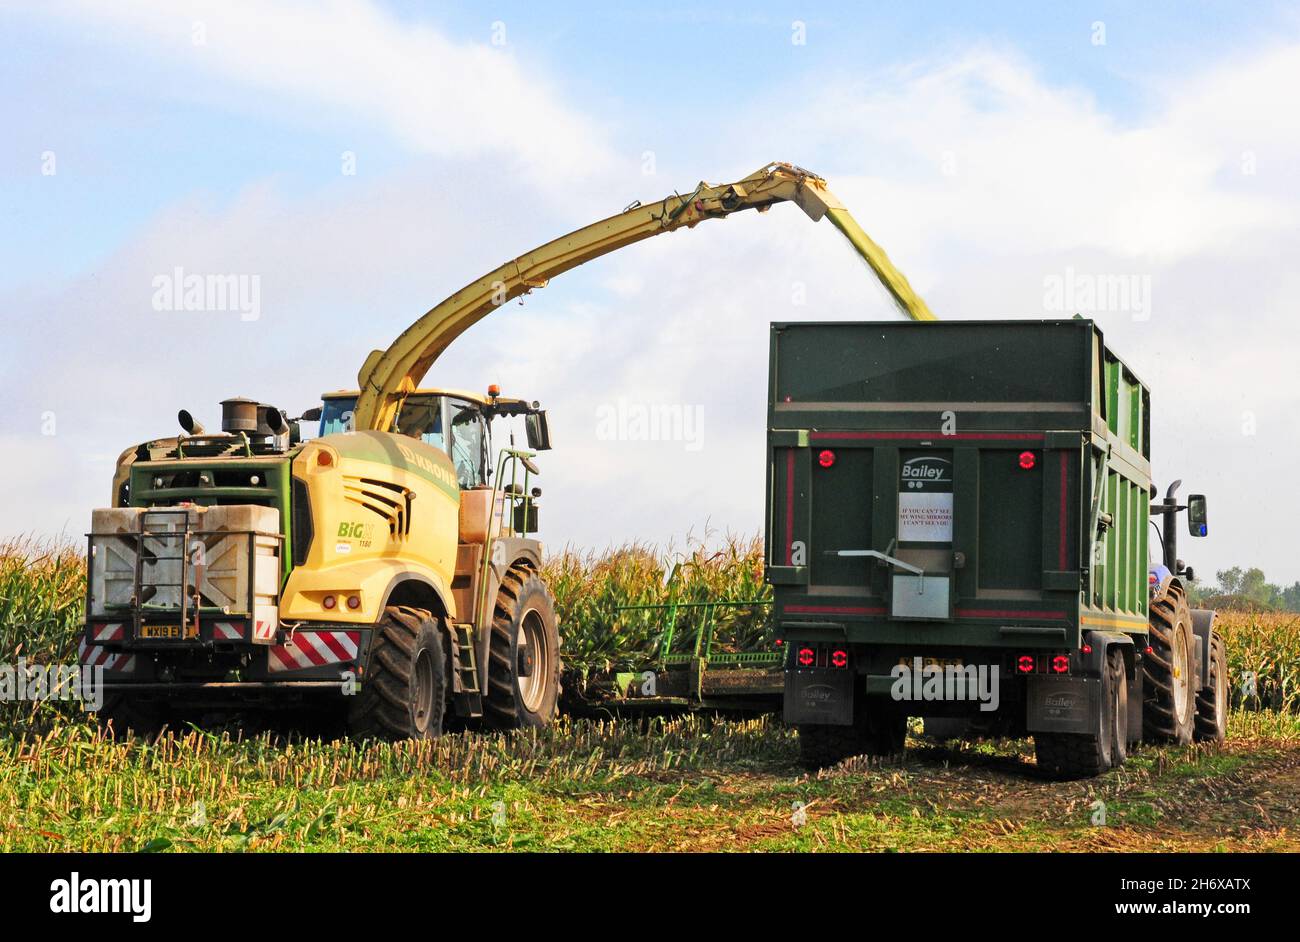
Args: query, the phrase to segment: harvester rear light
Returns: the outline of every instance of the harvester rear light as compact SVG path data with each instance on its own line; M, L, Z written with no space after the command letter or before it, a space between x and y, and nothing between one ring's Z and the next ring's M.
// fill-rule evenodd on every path
M1051 665L1053 672L1059 674L1069 673L1069 658L1065 655L1057 655L1052 658Z
M322 600L322 607L327 610L332 610L336 608L337 601L334 595L327 595Z
M1019 454L1018 462L1021 469L1028 470L1033 469L1036 465L1037 461L1037 457L1035 453L1031 451L1025 451Z
M813 648L809 647L802 647L798 653L798 661L801 667L811 667L815 664L816 654Z
M1017 658L1017 671L1020 673L1033 673L1035 668L1035 658L1031 655L1022 655Z
M358 595L350 595L347 599L347 605L349 609L355 610L361 608L361 601Z
M831 663L834 668L845 668L848 664L848 651L841 649L835 649L831 655Z
M818 456L818 463L823 468L829 468L833 466L836 460L835 452L829 449L825 449L820 452Z

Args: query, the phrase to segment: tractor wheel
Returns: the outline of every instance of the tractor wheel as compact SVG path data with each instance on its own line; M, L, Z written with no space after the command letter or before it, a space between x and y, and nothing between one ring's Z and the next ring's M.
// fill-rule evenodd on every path
M149 700L141 700L124 693L106 696L102 706L97 713L98 728L108 737L119 742L124 741L130 737L151 741L161 735L167 725L166 718L160 704Z
M1222 744L1226 736L1228 704L1226 649L1222 638L1216 633L1212 633L1210 655L1210 686L1198 692L1196 700L1197 707L1195 740Z
M1145 687L1144 718L1144 740L1158 742L1170 742L1182 745L1192 742L1195 723L1196 703L1193 664L1195 646L1189 608L1182 588L1173 584L1161 598L1151 603L1150 616L1149 651L1143 659Z
M441 735L446 701L446 663L443 632L429 611L403 606L389 606L375 628L360 689L347 710L347 727L352 736L359 739L375 738L393 741L407 739L428 740Z
M1095 776L1123 763L1126 757L1127 711L1127 678L1122 654L1117 650L1111 650L1103 667L1101 681L1100 708L1089 733L1055 733L1035 732L1034 738L1038 768L1055 779L1075 779Z
M500 585L495 604L489 644L488 688L484 702L485 716L494 727L505 729L547 726L556 716L559 698L561 665L558 632L553 597L545 582L531 568L516 566L508 570Z

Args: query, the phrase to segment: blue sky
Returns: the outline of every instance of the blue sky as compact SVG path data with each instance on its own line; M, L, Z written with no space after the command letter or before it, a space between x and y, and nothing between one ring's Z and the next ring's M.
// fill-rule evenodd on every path
M774 158L821 172L944 317L1042 315L1046 282L1066 271L1150 279L1152 311L1095 312L1118 347L1156 389L1158 477L1180 476L1212 494L1217 538L1196 545L1200 565L1259 564L1276 580L1300 578L1289 527L1255 516L1255 482L1280 479L1297 461L1294 364L1300 330L1290 318L1300 185L1300 120L1286 90L1300 86L1300 18L1294 5L1220 3L587 5L366 3L143 3L0 4L0 117L7 132L0 153L0 300L8 339L0 355L10 402L0 419L0 443L32 456L0 500L1 531L80 534L90 508L104 502L113 458L126 444L170 431L178 406L211 413L218 399L239 392L302 408L321 390L350 385L363 357L444 296L514 254L631 202L741 175ZM580 270L468 332L429 380L475 387L494 381L552 404L565 446L549 457L550 540L598 547L633 536L664 543L703 523L748 534L761 526L762 385L766 322L779 319L891 317L889 305L825 228L782 210L648 243ZM261 276L262 317L160 314L149 307L151 278L176 267ZM705 414L703 448L687 452L682 442L601 442L595 415L617 401L699 406ZM164 389L141 366L173 366ZM806 285L806 309L791 311L794 284ZM343 153L355 155L356 174L340 172ZM43 435L43 416L54 414L59 431Z

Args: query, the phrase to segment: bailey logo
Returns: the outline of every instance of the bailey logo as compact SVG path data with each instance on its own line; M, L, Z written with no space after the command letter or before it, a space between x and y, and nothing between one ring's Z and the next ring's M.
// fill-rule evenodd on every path
M1068 694L1055 694L1050 695L1045 698L1044 704L1047 709L1058 710L1072 710L1075 706L1075 696Z
M950 462L946 459L935 456L918 456L903 463L901 471L901 483L909 489L921 489L929 485L950 484L952 480Z

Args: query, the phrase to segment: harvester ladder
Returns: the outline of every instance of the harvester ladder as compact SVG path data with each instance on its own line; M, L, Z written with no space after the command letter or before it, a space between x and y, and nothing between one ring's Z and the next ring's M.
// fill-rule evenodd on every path
M453 692L458 714L476 716L481 714L482 694L479 679L474 641L474 626L468 623L454 623L453 628L453 642L456 648L456 667L458 671L459 682L455 685Z

